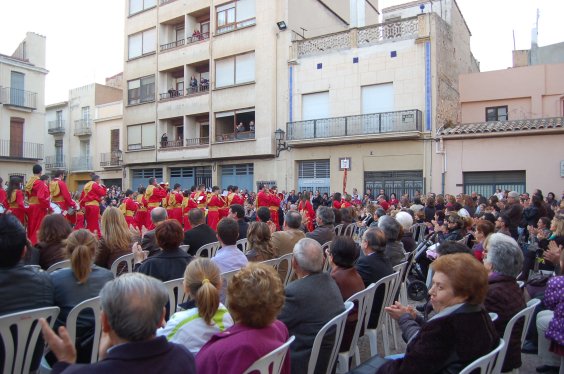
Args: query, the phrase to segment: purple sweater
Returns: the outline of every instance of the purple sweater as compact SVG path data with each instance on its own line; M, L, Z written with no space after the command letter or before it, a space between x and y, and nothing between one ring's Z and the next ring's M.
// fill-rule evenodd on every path
M251 328L238 323L221 333L215 334L202 348L196 356L196 365L198 373L207 373L240 374L250 367L255 361L279 347L287 341L289 337L288 331L283 322L277 320L267 327L260 329ZM283 374L290 374L290 353L288 350L281 372Z
M547 288L545 292L544 303L549 309L554 311L554 316L550 323L546 333L546 337L564 347L564 276L557 276L550 279L548 282Z

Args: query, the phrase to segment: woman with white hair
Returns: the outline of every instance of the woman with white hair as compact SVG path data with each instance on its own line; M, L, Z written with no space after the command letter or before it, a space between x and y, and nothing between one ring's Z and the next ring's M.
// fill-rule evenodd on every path
M406 252L412 252L416 247L416 243L413 238L413 234L411 228L413 224L413 218L408 212L401 211L396 214L395 218L400 224L403 230L403 234L400 240L401 241Z
M488 273L488 290L484 304L487 311L497 313L498 317L494 324L499 335L503 336L507 324L512 317L526 306L522 293L516 282L516 277L522 271L523 254L517 242L509 236L500 233L496 233L488 236L484 243L484 265ZM521 335L523 327L523 323L517 323L514 328L508 344L507 352L502 370L504 372L519 368L521 364Z

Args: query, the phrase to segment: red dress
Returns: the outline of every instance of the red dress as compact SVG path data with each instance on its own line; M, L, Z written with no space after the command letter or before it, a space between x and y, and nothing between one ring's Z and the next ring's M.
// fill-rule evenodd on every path
M135 223L136 221L136 225L140 230L144 226L146 227L148 213L147 210L147 202L143 195L139 194L137 197L137 200L138 208L134 217Z
M207 223L215 232L220 218L219 215L219 209L224 206L224 202L220 196L215 194L212 194L207 203L208 210L207 219Z
M89 181L85 186L81 194L81 204L85 209L85 214L86 228L93 233L97 232L98 238L101 237L101 233L99 224L100 210L99 205L101 200L106 194L106 188L93 181Z
M24 195L21 190L14 190L11 195L10 199L6 198L4 205L7 211L11 211L12 214L17 217L21 224L25 226L25 214Z
M279 212L281 200L278 196L274 194L270 194L270 204L269 208L271 216L272 221L276 226L277 231L280 230L279 219L278 210Z
M307 230L310 232L314 230L313 222L315 221L316 215L314 210L310 201L306 200L304 205L304 200L300 201L300 202L298 206L298 210L302 215L305 210L306 216L308 219L307 226Z
M49 190L44 181L40 180L38 176L33 176L26 184L25 189L28 199L29 207L27 211L28 233L28 237L34 246L37 242L37 233L39 230L43 218L47 215L50 203L49 198L50 197Z

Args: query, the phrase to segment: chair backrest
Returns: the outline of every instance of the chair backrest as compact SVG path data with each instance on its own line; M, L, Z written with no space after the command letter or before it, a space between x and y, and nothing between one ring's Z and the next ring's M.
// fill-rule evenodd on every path
M334 227L335 235L338 236L342 235L343 230L344 228L344 224L339 224Z
M220 247L220 243L218 242L214 242L202 246L198 249L195 255L197 257L204 257L211 258L215 256L217 252L217 251Z
M114 277L116 277L122 274L118 274L119 266L123 263L125 262L127 266L127 272L131 273L133 270L134 261L134 257L133 252L129 254L125 255L118 258L112 263L111 267L111 271L114 275Z
M520 348L524 341L535 308L541 301L535 298L528 302L526 307L512 317L507 324L504 331L503 340L508 343L501 351L495 366L497 371L498 368L500 370L496 372L501 372L503 362L505 358L512 333L516 323L523 318L523 327L520 338L521 343Z
M397 280L399 279L399 272L395 272L382 278L374 284L375 286L375 292L377 292L380 287L384 287L384 295L382 303L379 311L378 312L378 325L381 325L382 317L384 312L384 308L392 304L395 293ZM369 317L363 321L364 329L367 329Z
M180 278L168 281L163 283L167 289L168 293L170 310L169 314L169 318L173 314L178 310L178 304L184 302L185 296L184 286L183 284L184 278Z
M373 300L375 295L376 287L376 283L372 283L365 289L356 293L348 298L347 301L357 304L357 321L351 342L349 352L354 352L357 346L358 340L364 324L364 322L369 320L373 304ZM351 356L349 353L349 357Z
M415 262L414 259L415 259L416 251L414 250L415 251L408 252L406 256L407 265L403 276L401 280L403 282L402 283L406 281L411 271L411 269Z
M393 269L394 272L400 272L400 283L405 280L407 269L409 263L408 261L404 261L399 264L394 266Z
M493 312L490 312L488 313L490 318L492 322L495 322L498 318L498 314Z
M52 327L59 312L59 307L49 307L14 313L8 314L0 317L0 338L3 343L4 349L4 362L2 368L2 373L28 373L30 368L40 331L42 326L38 323L38 318L45 318Z
M296 338L292 335L285 343L271 352L264 356L259 359L248 368L243 374L249 374L254 372L258 372L261 374L280 374L283 364L285 358L290 345Z
M480 374L489 374L500 373L495 371L496 361L500 361L498 356L505 345L504 339L500 339L498 346L491 352L479 358L464 368L459 374L469 374L478 368Z
M326 373L328 374L332 372L334 366L338 355L338 351L341 344L346 321L348 314L352 309L354 305L352 302L346 301L345 304L345 311L336 316L324 325L317 334L313 344L309 361L307 374L314 374L321 346L325 336L330 330L336 332L330 357L327 363Z
M326 250L328 250L330 248L332 241L328 241L322 245L322 252L324 257L324 261L323 272L328 272L331 270L330 265L330 263L327 255L326 254Z
M470 238L472 237L470 236L472 235L468 234L461 239L456 242L462 244L464 244L462 245L468 246Z
M412 233L414 241L418 244L420 244L423 240L425 235L426 225L423 223L417 223L413 225L412 225L410 229Z
M188 253L189 248L190 246L185 244L184 245L180 245L179 248L183 250L184 252Z
M75 306L69 313L67 317L66 326L70 337L73 342L76 342L77 330L77 321L80 314L86 310L90 309L94 315L94 323L95 321L94 330L93 341L90 364L98 361L99 345L102 331L101 326L100 313L101 315L101 305L100 296L83 301Z
M65 268L69 268L71 265L71 261L69 260L65 260L61 261L51 265L46 271L47 273L51 273L57 270Z
M239 249L245 254L247 253L249 249L248 246L248 240L247 238L244 238L237 240L236 244Z
M282 280L285 287L292 279L294 275L294 271L292 263L293 253L289 253L280 257L277 270L283 279Z
M222 289L225 293L225 302L224 304L227 308L228 304L227 291L227 287L230 281L234 274L240 271L240 269L236 269L234 270L222 273L220 275L222 279Z
M353 237L356 227L357 229L356 223L351 223L345 227L342 233L343 236L346 236Z

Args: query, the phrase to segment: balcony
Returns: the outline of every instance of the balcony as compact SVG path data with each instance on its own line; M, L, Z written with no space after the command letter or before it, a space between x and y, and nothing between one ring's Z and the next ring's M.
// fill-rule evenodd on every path
M191 44L209 39L210 35L210 33L208 32L200 33L202 32L198 32L196 33L195 33L191 36L187 38L186 43L187 44Z
M215 139L216 143L220 143L227 142L244 140L255 139L255 132L253 131L246 131L242 132L239 132L222 134L216 135Z
M119 151L114 151L106 153L101 153L100 156L100 166L103 167L109 168L114 167L121 167L123 164L123 156L122 152L118 150Z
M11 140L0 140L0 158L37 160L43 159L43 144L24 142L19 142Z
M46 156L45 159L45 169L50 170L66 170L67 166L65 161L63 157L59 156L52 155L50 156Z
M77 136L88 136L92 135L92 121L88 119L83 119L79 120L75 120L74 135Z
M198 138L186 139L185 147L194 147L205 146L209 146L209 137L200 137L202 138Z
M251 18L249 19L243 20L232 23L226 25L218 26L216 32L217 35L223 34L229 32L238 30L244 28L256 25L256 18Z
M71 166L70 171L73 172L83 171L85 172L89 171L93 171L92 158L93 157L72 157L71 162Z
M185 160L199 160L209 158L210 156L209 137L202 137L200 138L187 138L183 140L159 142L159 148L157 154L157 162L163 162Z
M10 106L29 110L33 110L37 109L37 93L9 87L0 88L0 102L6 106Z
M165 93L160 93L159 95L161 101L181 97L187 96L187 97L209 92L209 82L205 82L207 83L200 84L193 87L186 88L186 92L180 90L170 89Z
M406 110L404 111L388 112L342 117L319 119L291 122L287 123L286 139L294 146L304 143L319 142L319 140L325 140L329 143L333 142L370 141L377 140L379 135L382 139L397 137L401 138L408 137L418 137L422 127L422 112L419 110Z
M185 39L181 39L176 41L175 41L161 45L160 46L160 52L162 52L181 46L185 45Z
M49 121L48 124L48 134L55 135L64 135L65 133L65 121L63 120L57 120L55 121Z
M419 21L417 16L413 17L407 18L396 21L392 21L360 28L316 37L302 40L294 41L293 46L297 58L299 58L316 55L338 50L369 46L394 41L410 39L416 39L419 35Z

